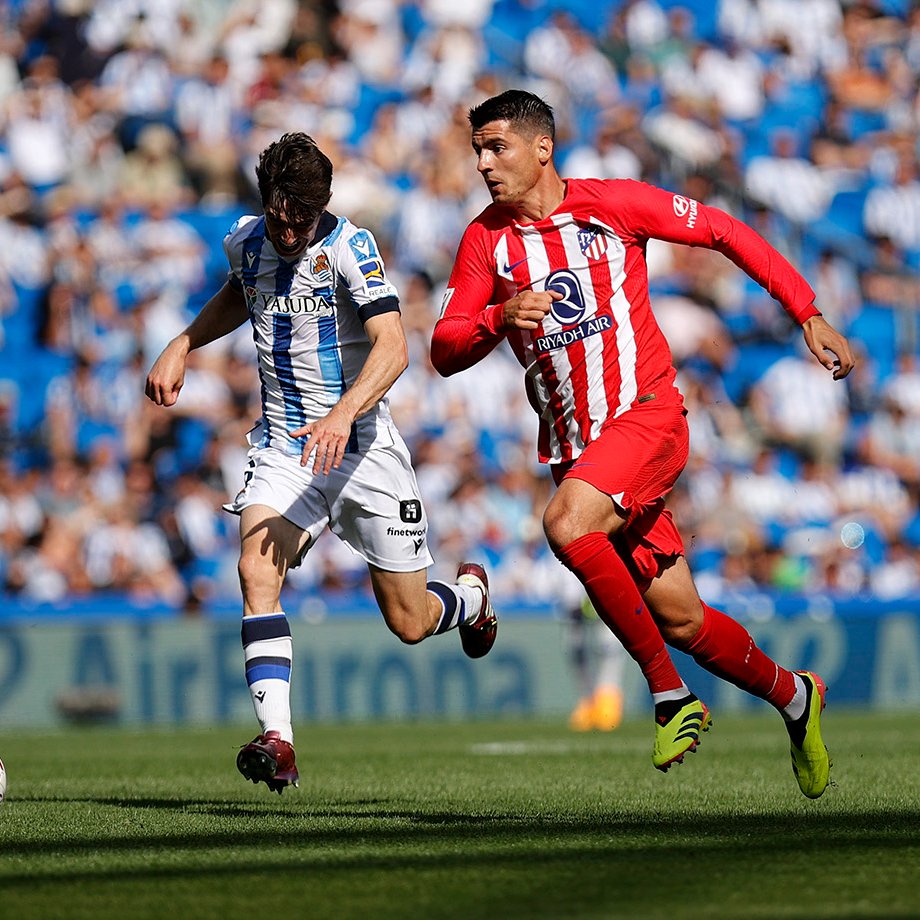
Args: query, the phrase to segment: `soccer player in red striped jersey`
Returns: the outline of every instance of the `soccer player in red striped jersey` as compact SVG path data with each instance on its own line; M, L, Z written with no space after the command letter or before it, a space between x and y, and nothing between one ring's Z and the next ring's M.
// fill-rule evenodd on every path
M472 145L493 202L468 227L463 236L430 347L433 365L445 376L470 368L506 338L524 369L525 387L539 419L538 458L551 465L557 488L544 513L545 535L558 558L579 577L601 618L614 631L643 671L655 704L654 766L664 771L694 748L711 721L707 707L685 686L664 643L691 654L702 667L776 706L787 722L796 777L803 794L815 798L826 789L830 764L819 728L826 687L816 674L786 670L766 656L740 624L701 601L685 558L682 540L664 503L688 458L688 424L668 345L654 317L649 298L645 251L649 238L719 250L766 289L802 328L809 349L837 380L846 376L855 364L848 342L816 310L813 290L785 258L749 227L716 208L631 180L562 179L553 164L554 122L551 108L534 94L512 89L471 108Z

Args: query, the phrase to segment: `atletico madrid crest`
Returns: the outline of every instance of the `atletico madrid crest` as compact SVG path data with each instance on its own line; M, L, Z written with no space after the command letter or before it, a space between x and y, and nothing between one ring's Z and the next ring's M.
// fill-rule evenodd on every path
M583 254L587 256L589 260L599 259L606 251L609 244L606 237L601 231L594 227L589 227L578 230L578 243Z

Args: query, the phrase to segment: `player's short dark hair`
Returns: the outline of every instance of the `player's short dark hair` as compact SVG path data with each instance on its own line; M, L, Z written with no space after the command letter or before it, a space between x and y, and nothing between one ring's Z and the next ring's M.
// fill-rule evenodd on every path
M257 181L263 208L276 214L283 211L289 224L310 224L325 208L331 199L332 163L309 135L301 132L285 133L279 140L272 143L261 153L256 169Z
M493 121L506 121L519 133L525 133L532 137L539 133L555 139L555 123L552 107L535 94L522 90L512 89L490 98L469 110L468 118L472 128L476 130Z

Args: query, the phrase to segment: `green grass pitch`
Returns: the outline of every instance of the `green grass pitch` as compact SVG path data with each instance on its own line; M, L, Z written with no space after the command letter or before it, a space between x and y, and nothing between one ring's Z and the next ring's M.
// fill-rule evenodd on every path
M555 722L431 723L301 727L297 737L302 786L279 797L243 781L234 768L235 748L253 734L251 728L141 732L100 729L46 733L0 733L0 752L9 773L8 799L0 810L0 916L28 920L172 917L273 920L337 918L629 918L920 917L920 785L915 774L920 738L916 714L879 716L830 711L824 723L833 758L832 787L817 802L802 798L791 773L785 733L774 715L719 718L697 754L664 776L651 768L652 721L632 721L614 733L580 735Z

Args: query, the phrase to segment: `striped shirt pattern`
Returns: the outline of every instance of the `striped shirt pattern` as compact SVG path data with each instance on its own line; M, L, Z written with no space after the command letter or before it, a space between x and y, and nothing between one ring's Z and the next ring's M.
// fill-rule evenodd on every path
M526 390L540 419L538 451L541 462L564 463L575 459L603 428L653 392L658 399L682 400L674 385L675 373L668 344L654 317L649 297L645 249L649 238L702 246L722 252L770 292L798 323L815 313L813 291L791 265L753 230L722 211L645 184L629 180L568 179L563 202L550 216L531 224L517 224L501 209L491 205L469 225L461 242L432 341L432 360L440 373L454 373L481 359L505 336L524 370ZM562 294L536 330L504 329L501 306L518 292L554 290Z
M297 260L281 259L266 235L264 217L246 216L235 223L223 241L230 268L230 283L243 293L247 304L258 357L263 415L256 441L260 447L272 446L292 455L300 455L304 438L292 439L288 433L327 414L360 374L371 348L363 323L371 316L399 308L396 289L389 281L375 239L370 232L326 212L321 222L318 237ZM375 408L356 420L347 450L364 452L375 445L392 443L392 421L385 397Z

